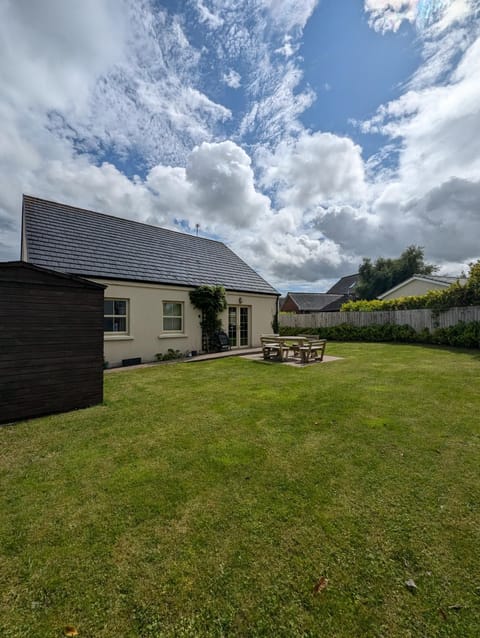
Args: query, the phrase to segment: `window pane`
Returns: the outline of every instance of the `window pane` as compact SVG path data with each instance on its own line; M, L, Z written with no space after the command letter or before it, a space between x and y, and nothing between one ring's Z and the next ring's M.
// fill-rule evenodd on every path
M113 313L113 300L104 300L104 314L107 315L112 315Z
M113 318L104 318L104 331L107 332L112 332L113 330Z
M113 323L113 331L116 332L126 332L126 319L124 318L114 318Z
M171 303L164 303L163 306L163 312L164 316L172 315L173 313L173 304Z
M182 329L182 322L181 318L173 318L165 317L163 321L163 329L166 331L181 331Z
M168 302L164 302L163 306L164 308L163 312L164 316L171 316L180 317L182 314L182 304L178 303Z
M126 300L115 300L114 303L114 313L117 315L126 315Z

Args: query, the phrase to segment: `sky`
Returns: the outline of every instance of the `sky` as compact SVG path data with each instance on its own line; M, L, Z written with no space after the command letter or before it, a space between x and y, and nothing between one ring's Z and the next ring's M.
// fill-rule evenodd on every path
M223 241L279 290L324 292L339 277L356 272L363 258L396 257L409 245L424 246L426 261L439 265L441 274L458 274L480 255L480 0L81 0L0 0L0 260L19 259L22 193L191 233Z

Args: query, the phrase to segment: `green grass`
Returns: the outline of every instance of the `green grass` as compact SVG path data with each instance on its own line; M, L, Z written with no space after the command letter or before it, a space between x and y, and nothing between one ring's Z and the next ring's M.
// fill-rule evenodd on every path
M478 637L480 629L480 359L478 352L403 345L367 344L328 344L328 353L344 357L341 361L301 369L234 358L201 363L175 364L105 375L105 404L95 408L23 422L0 430L0 637L60 637L68 624L77 628L81 637L245 636L412 637ZM328 578L328 586L317 594L313 590L321 576ZM418 584L416 594L404 587L410 577Z

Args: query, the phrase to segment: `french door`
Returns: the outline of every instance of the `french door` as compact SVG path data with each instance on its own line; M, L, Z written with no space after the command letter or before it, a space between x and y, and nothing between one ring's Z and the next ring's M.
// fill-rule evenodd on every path
M248 347L250 344L250 307L246 306L228 306L228 334L231 347Z

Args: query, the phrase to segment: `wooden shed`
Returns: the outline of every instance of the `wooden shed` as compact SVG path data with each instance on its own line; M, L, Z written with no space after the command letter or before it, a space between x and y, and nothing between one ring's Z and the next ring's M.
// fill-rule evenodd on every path
M104 286L78 277L60 273L23 262L0 263L0 423L90 406L103 401L103 308Z

